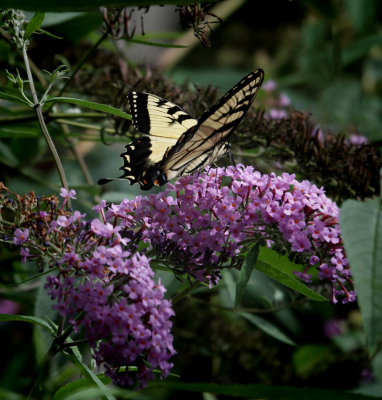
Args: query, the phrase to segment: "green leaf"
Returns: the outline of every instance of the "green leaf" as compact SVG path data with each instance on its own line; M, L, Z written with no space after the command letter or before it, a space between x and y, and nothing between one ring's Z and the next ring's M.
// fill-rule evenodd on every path
M261 246L259 254L258 259L263 262L271 264L275 267L285 272L294 276L293 271L300 270L304 270L305 266L293 262L286 256L281 255L277 252L271 248L265 246Z
M87 379L83 378L69 383L59 388L54 395L53 400L66 400L72 396L82 394L84 399L96 398L103 394L99 388L94 388L94 384ZM101 382L105 385L111 383L111 379L104 376L100 376L99 378ZM91 397L89 394L89 390L92 390ZM94 394L94 390L96 391Z
M296 343L292 340L286 335L276 326L270 322L256 315L245 312L239 312L239 315L251 322L254 325L269 335L278 340L289 345L296 346Z
M259 244L256 244L249 250L246 256L241 269L240 272L239 278L237 282L236 289L235 304L235 308L239 304L246 288L251 275L253 269L257 261L258 256L259 252Z
M275 400L323 400L375 400L375 397L352 393L348 391L342 391L329 389L325 389L313 387L295 387L259 384L241 385L225 385L202 383L182 383L166 381L162 382L154 382L149 384L149 389L160 388L166 388L181 391L204 392L217 394L242 398Z
M0 99L2 99L17 103L27 105L29 106L28 102L24 99L21 97L0 91Z
M0 139L9 138L14 138L12 139L21 138L30 138L37 137L41 136L41 132L40 128L36 124L35 128L33 125L24 125L16 124L18 125L8 124L10 125L0 126Z
M348 200L344 202L341 208L340 219L341 234L344 242L345 251L349 261L360 308L362 315L363 323L367 337L368 350L371 355L375 353L378 343L382 336L382 224L381 201L379 198L364 202L360 202L353 200Z
M80 99L64 97L48 97L45 102L46 103L52 102L54 103L58 102L75 104L84 107L97 110L106 113L118 116L127 119L131 120L131 115L111 106L106 105Z
M71 360L81 371L81 372L89 381L94 383L100 390L103 396L108 400L116 400L115 398L110 391L96 374L94 374L92 370L86 365L77 357L72 353L70 352L64 352L65 356Z
M50 333L54 336L54 332L49 324L45 321L39 318L31 316L22 315L18 315L0 314L0 321L17 321L26 322L38 325L44 328Z
M25 30L24 39L28 39L33 33L39 29L44 20L45 14L46 13L40 12L36 12L27 25Z
M269 277L274 280L316 301L328 301L328 299L310 289L291 273L292 269L297 269L297 265L293 263L285 256L280 256L277 252L262 246L260 249L258 260L255 266L255 268Z
M194 4L196 0L118 0L64 0L66 1L58 0L2 0L1 8L12 8L30 11L51 11L55 12L70 11L80 11L96 9L101 6L118 7L147 6L154 5L162 5L166 4L183 5ZM199 3L208 2L212 0L199 0Z

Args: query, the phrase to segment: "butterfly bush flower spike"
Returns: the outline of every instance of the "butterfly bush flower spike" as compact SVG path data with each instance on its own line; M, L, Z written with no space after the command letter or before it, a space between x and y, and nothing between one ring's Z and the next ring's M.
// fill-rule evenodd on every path
M222 268L240 266L241 255L246 251L244 244L248 240L270 246L278 252L291 254L296 263L305 265L305 271L296 271L295 275L306 282L311 282L313 278L311 269L314 265L318 271L318 277L328 282L331 287L331 299L334 304L339 296L343 302L354 301L355 296L351 279L351 274L342 244L338 223L339 210L335 203L325 196L324 191L307 181L298 182L293 175L284 173L281 177L274 174L263 175L251 168L239 165L235 167L211 169L206 173L181 178L173 185L169 184L164 192L146 197L139 197L130 201L125 200L119 207L115 205L105 212L107 221L112 221L118 214L122 221L120 234L140 226L139 236L149 245L150 250L174 266L174 272L182 274L187 273L202 281L206 280L210 285L218 282ZM228 185L222 185L223 178L232 180Z
M153 369L161 370L161 377L167 376L172 366L168 359L175 353L172 343L171 324L170 319L174 314L170 300L164 299L165 289L159 280L156 284L149 257L137 250L137 245L130 240L129 235L133 238L134 232L120 234L121 221L117 219L102 222L98 219L86 220L86 215L79 212L67 210L53 197L42 199L28 199L34 201L20 202L36 205L36 209L27 212L21 220L27 227L18 228L9 233L13 244L19 246L22 260L44 256L53 270L46 280L45 288L54 301L54 308L71 326L74 331L85 336L89 343L98 366L119 385L144 386L148 379L153 379ZM75 197L75 192L62 189L61 194L64 202ZM102 213L106 203L102 202L96 209ZM137 367L137 372L129 371L129 367Z
M84 330L86 336L89 340L98 366L103 366L115 383L124 386L137 384L143 387L147 379L152 379L152 368L160 368L164 377L167 375L172 365L167 359L175 352L172 346L171 323L169 319L174 314L170 302L163 298L165 290L161 283L154 283L154 274L149 265L149 260L146 256L135 251L135 247L121 247L129 242L119 236L119 226L114 226L110 223L103 223L96 219L82 225L84 215L78 214L76 219L69 218L68 223L60 225L59 229L66 237L70 237L73 230L77 231L77 240L82 242L81 251L72 252L70 244L59 261L61 275L48 277L46 286L52 298L57 301L55 308L62 316L68 318L76 331ZM137 376L127 371L122 373L120 368L127 368L131 365L139 366ZM82 281L74 278L79 276L83 277Z

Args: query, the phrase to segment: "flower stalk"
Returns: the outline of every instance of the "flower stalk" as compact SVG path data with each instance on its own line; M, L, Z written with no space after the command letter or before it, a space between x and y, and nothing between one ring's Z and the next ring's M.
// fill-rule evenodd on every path
M52 154L54 158L61 182L63 187L68 190L68 184L63 166L52 139L45 123L43 114L42 107L38 99L30 66L26 48L25 42L22 48L22 54L24 61L28 78L30 88L34 105L33 107L36 113L41 130ZM71 209L71 204L69 199L68 206Z

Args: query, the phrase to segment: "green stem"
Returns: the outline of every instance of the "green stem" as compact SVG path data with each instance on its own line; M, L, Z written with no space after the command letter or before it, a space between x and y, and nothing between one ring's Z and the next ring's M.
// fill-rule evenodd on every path
M59 330L60 334L57 336L52 345L53 348L53 346L61 348L61 347L65 342L65 340L69 337L73 330L73 326L71 324L64 332L63 330L64 324L64 320L63 318L60 322ZM81 319L84 315L85 313L86 312L82 311L74 318L77 320Z
M30 67L29 60L27 55L25 43L21 51L23 56L30 87L31 92L35 111L42 131L52 154L55 160L58 171L63 187L69 190L67 181L63 167L60 159L50 135L44 120L42 108L39 102L34 84L33 78ZM71 202L69 198L67 203L69 208L71 208Z
M65 318L64 317L60 317L59 324L58 322L57 337L58 337L62 334L65 322Z

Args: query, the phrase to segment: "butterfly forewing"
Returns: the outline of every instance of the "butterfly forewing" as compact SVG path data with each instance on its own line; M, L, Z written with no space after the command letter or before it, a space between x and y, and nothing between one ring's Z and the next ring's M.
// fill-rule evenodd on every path
M202 115L194 132L185 133L183 142L181 146L174 146L163 163L163 171L167 172L168 179L177 175L183 175L195 172L197 168L201 169L207 165L211 164L227 153L228 149L221 144L225 142L242 119L252 103L263 81L263 70L255 70L244 78L227 93L208 111Z
M198 124L199 129L203 129L204 132L210 132L212 133L209 135L220 134L226 141L230 133L234 130L250 107L260 88L263 82L264 74L261 69L257 69L246 76L228 92L213 106L200 117Z

